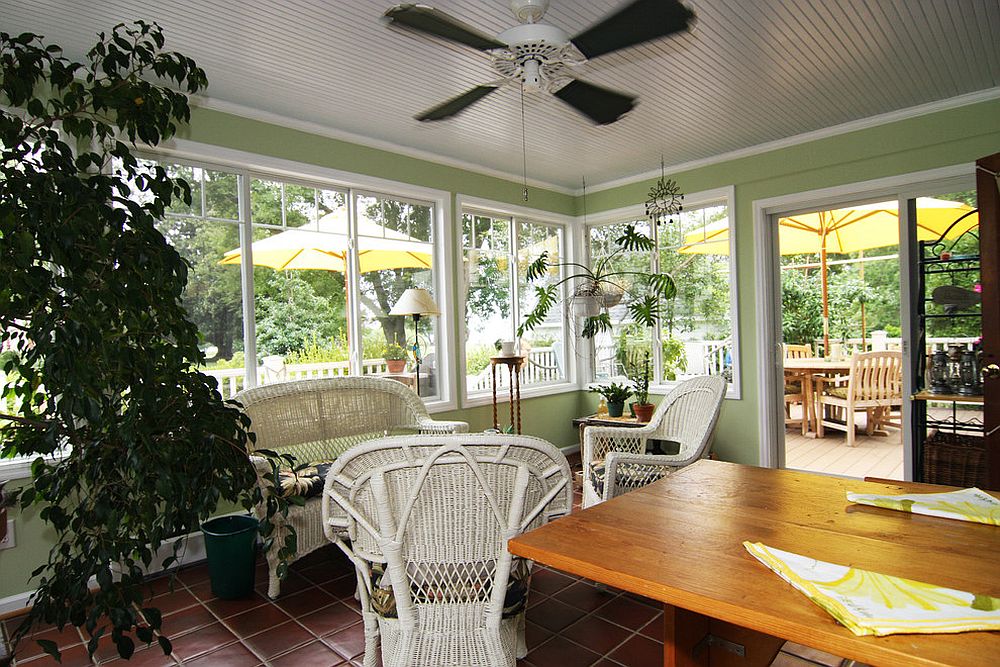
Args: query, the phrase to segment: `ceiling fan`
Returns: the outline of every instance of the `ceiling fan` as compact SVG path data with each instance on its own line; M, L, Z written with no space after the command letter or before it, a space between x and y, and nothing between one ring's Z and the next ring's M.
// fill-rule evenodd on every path
M487 53L502 79L477 86L414 117L422 122L450 118L505 85L520 85L524 92L547 91L598 124L614 123L636 105L636 97L574 78L571 69L591 59L627 47L687 30L695 14L677 0L632 0L602 20L571 38L560 28L541 22L550 0L510 0L511 9L521 23L492 37L441 11L425 5L403 4L392 7L385 14L388 23L462 44Z

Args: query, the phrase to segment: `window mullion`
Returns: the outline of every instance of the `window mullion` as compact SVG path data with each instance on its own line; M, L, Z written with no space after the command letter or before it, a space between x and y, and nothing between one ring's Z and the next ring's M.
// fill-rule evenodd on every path
M253 233L251 214L251 191L249 174L244 171L237 175L239 185L238 192L239 221L241 256L241 276L244 346L244 357L245 387L255 387L257 382L256 335L253 263L252 253Z
M511 302L511 325L509 331L510 340L516 337L517 324L520 320L520 304L517 275L518 263L517 249L518 239L517 227L518 223L517 219L512 216L509 223L509 274Z

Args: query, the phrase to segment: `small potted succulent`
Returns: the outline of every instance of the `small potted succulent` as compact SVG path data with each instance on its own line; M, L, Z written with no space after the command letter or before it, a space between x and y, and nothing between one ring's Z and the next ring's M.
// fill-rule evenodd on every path
M406 363L408 356L407 351L397 343L393 342L386 345L383 357L386 361L388 372L393 373L402 373L405 369Z
M635 417L641 422L648 422L655 409L655 405L649 402L649 386L651 375L649 353L648 351L644 353L642 365L636 364L630 371L628 376L634 387L633 392L636 399L630 406Z
M625 402L632 393L632 389L626 385L622 384L613 383L596 387L590 390L600 394L607 400L608 414L611 417L621 417L623 412Z

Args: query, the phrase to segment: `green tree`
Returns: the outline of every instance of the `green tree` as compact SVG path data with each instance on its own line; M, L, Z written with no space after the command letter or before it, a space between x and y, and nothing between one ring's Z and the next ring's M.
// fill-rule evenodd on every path
M37 585L26 621L16 630L15 641L40 622L86 628L91 655L108 631L121 656L130 657L138 641L157 642L169 654L170 640L153 634L161 627L159 610L142 606L149 593L142 585L144 569L167 538L192 532L224 500L250 507L263 499L248 454L248 420L235 406L223 403L212 379L195 370L202 360L197 332L181 303L189 268L156 227L174 201L191 202L190 185L159 168L146 170L131 153L136 141L155 146L190 118L186 93L197 93L207 85L206 75L189 57L165 51L160 27L139 22L102 35L83 63L71 62L35 34L0 35L0 266L0 330L6 350L0 392L14 411L0 414L0 455L33 457L31 480L16 493L23 508L38 506L40 518L55 532L56 544L33 574ZM267 516L287 509L287 499L267 497ZM281 552L295 551L295 536L290 535ZM140 202L128 195L135 185L145 195ZM54 642L42 646L57 655ZM276 464L267 477L274 483ZM262 528L269 540L269 521ZM170 87L148 81L170 81Z

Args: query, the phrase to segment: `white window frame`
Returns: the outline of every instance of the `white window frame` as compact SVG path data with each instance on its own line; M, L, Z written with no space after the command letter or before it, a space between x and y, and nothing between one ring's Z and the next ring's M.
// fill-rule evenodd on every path
M871 202L897 200L900 220L899 261L900 265L900 318L903 335L903 369L912 369L912 352L909 342L913 339L915 322L911 307L913 297L906 269L915 265L916 260L910 256L910 247L916 248L906 202L911 198L975 189L975 166L972 162L943 167L753 200L754 258L758 269L755 276L755 307L756 329L759 462L762 467L784 468L784 424L781 394L782 380L780 259L777 221L781 216L797 210L811 211L836 208L866 200ZM910 401L903 401L901 438L903 445L903 464L904 480L914 479L913 440ZM911 372L904 370L902 396L909 396L913 393Z
M464 249L461 238L462 218L467 213L511 219L511 245L509 249L511 266L516 266L516 225L521 222L557 227L561 230L560 251L565 261L576 261L573 240L576 229L574 218L541 210L458 194L456 198L456 235L453 261L455 266L462 266ZM563 360L566 371L563 380L522 386L520 392L522 398L545 396L579 390L579 373L569 351L575 347L575 342L570 341L571 332L565 309L562 309L563 329ZM459 336L461 342L457 349L456 362L459 381L458 393L463 407L472 407L492 404L492 395L488 391L469 393L466 380L466 352L464 336ZM515 276L512 280L511 320L514 333L519 317L519 301ZM463 318L467 305L467 291L459 288L457 296L457 312ZM498 392L497 403L509 401L505 393ZM563 293L560 302L565 303L566 285L559 287Z
M687 211L713 206L726 206L729 220L730 296L731 349L733 376L729 384L725 398L739 400L742 394L741 387L742 378L740 356L739 323L739 305L737 235L735 220L735 186L728 186L692 193L685 193L684 206ZM581 220L582 253L590 266L590 228L625 223L646 218L644 203L588 215L586 221ZM653 344L653 355L656 369L654 381L650 384L650 392L658 395L665 394L676 385L676 381L660 381L662 363L660 347ZM601 384L594 380L595 351L591 341L589 363L582 388L592 388ZM662 332L658 321L652 334L653 340L660 340ZM658 247L652 254L653 266L658 266ZM656 239L655 224L653 228L654 242ZM673 276L678 281L683 278Z
M434 230L433 257L434 267L434 289L442 314L437 319L437 348L441 350L453 349L451 320L455 301L453 281L454 255L446 250L453 244L454 233L451 225L445 223L453 217L450 192L277 158L175 138L154 150L137 151L140 157L205 168L234 172L240 176L240 222L243 232L240 245L248 250L242 253L242 278L244 322L245 387L256 386L256 366L250 362L256 358L256 323L253 315L252 224L250 213L250 183L253 178L275 181L320 189L342 191L346 196L349 209L349 231L353 240L356 235L355 201L357 194L384 197L432 206ZM430 413L453 410L458 408L453 380L453 360L449 354L438 354L438 397L423 401ZM362 350L359 346L351 354L352 375L360 374ZM360 324L357 317L352 317L352 340L360 340ZM356 284L359 277L356 254L352 253L355 258L350 268L352 284Z

